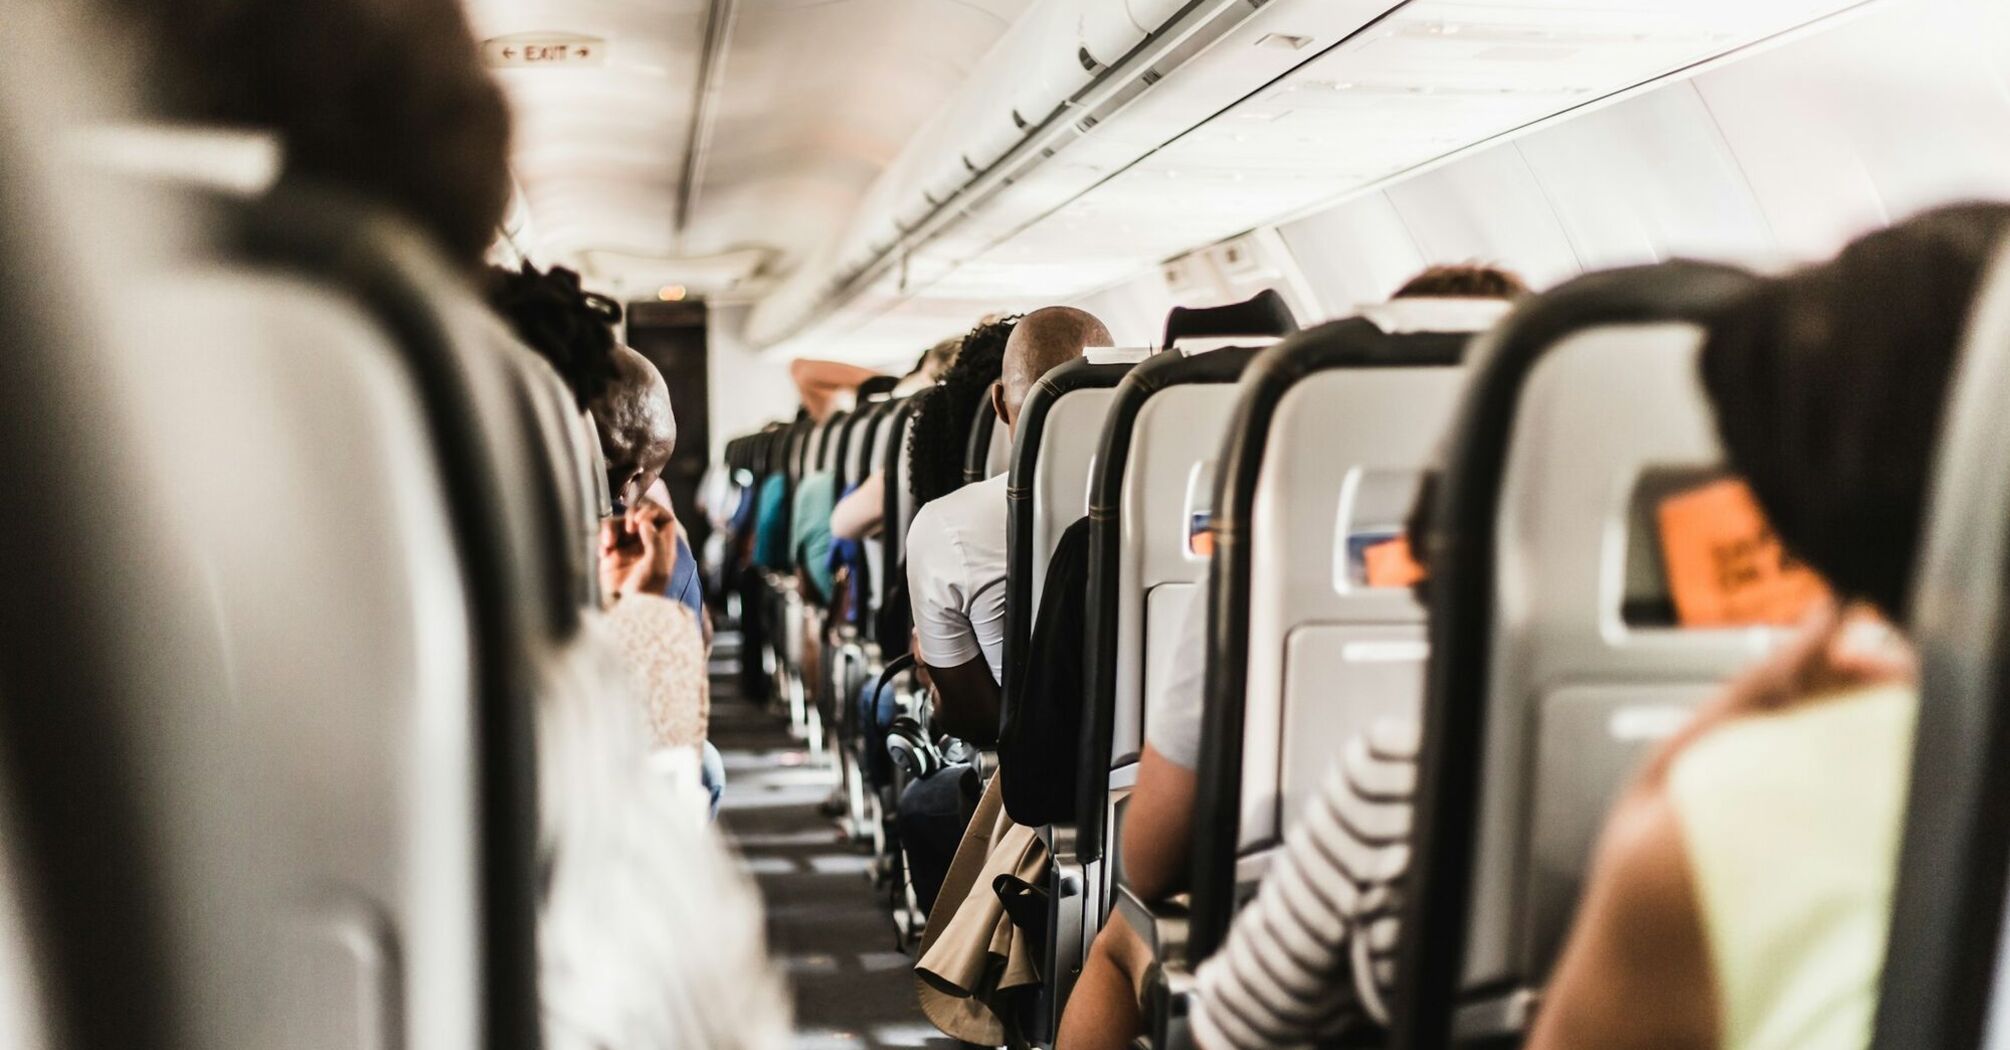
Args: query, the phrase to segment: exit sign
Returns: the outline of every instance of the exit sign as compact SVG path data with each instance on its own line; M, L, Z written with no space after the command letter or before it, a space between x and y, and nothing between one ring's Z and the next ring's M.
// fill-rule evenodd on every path
M491 68L521 68L598 66L605 64L608 43L605 38L574 34L546 33L524 33L484 40L482 47L484 62Z

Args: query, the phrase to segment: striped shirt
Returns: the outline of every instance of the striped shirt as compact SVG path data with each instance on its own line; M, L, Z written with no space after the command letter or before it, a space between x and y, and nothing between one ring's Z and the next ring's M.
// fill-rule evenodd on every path
M1408 869L1420 730L1414 722L1385 720L1348 741L1319 794L1310 800L1253 901L1238 914L1225 945L1201 966L1190 1022L1196 1044L1203 1050L1268 1050L1311 1046L1364 1016L1386 1024L1388 995L1393 985L1403 879Z

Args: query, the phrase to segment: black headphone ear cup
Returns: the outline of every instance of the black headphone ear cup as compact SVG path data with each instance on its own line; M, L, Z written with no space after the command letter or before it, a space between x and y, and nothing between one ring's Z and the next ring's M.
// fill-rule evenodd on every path
M915 779L925 778L941 767L940 758L927 740L925 733L914 719L903 716L894 720L887 730L886 745L889 755Z

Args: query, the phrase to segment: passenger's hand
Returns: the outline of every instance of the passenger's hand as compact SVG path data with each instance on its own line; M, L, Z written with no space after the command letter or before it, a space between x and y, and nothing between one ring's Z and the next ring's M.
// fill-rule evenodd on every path
M651 501L641 501L621 519L610 519L602 524L600 547L600 576L603 592L613 599L639 593L663 594L676 568L677 549L675 539L677 524L673 513L667 508Z
M1863 608L1847 609L1828 599L1815 608L1794 636L1754 668L1734 681L1717 703L1729 714L1749 714L1781 709L1838 692L1909 677L1913 672L1912 662L1901 646L1865 645L1864 635L1876 633L1883 625L1873 612Z

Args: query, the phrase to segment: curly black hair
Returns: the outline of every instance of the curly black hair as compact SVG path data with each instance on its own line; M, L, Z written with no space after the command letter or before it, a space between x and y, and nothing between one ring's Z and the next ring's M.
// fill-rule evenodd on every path
M917 508L960 488L964 482L963 473L972 420L1001 374L1007 342L1019 318L1015 316L975 327L965 336L954 363L934 387L917 396L908 449L911 472L911 489Z
M615 378L615 328L622 316L621 306L611 299L583 290L579 274L562 266L541 272L527 262L518 270L490 266L484 291L490 306L508 322L523 342L549 361L572 391L579 409L586 411Z

